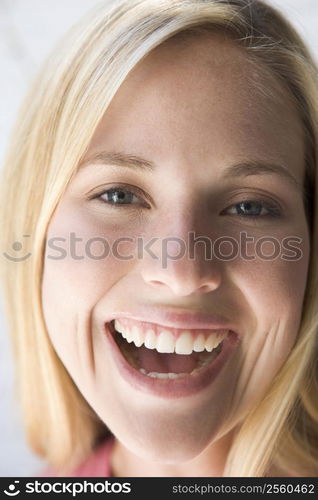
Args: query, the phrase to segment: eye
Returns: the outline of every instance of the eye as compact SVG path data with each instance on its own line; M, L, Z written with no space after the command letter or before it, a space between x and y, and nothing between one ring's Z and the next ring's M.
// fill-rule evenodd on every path
M142 197L142 192L133 187L129 189L122 186L118 185L110 188L106 190L105 189L91 197L91 199L97 199L106 204L116 208L128 206L132 205L136 205L149 206Z
M263 217L271 217L280 216L281 212L279 208L273 204L272 204L258 200L246 200L238 203L224 210L221 214L224 215L238 215L242 217L248 217L252 218Z

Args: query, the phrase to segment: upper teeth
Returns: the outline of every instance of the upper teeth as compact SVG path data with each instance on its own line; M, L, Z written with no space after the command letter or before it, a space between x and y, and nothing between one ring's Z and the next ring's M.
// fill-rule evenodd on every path
M148 329L145 331L136 325L129 327L123 325L117 318L114 323L115 328L129 343L133 342L138 347L143 345L149 349L155 349L160 353L174 353L187 355L192 353L193 351L198 352L206 351L210 352L218 346L227 335L230 330L218 330L207 335L203 333L193 336L190 331L186 330L182 331L176 338L168 328L162 329L157 335L153 329Z

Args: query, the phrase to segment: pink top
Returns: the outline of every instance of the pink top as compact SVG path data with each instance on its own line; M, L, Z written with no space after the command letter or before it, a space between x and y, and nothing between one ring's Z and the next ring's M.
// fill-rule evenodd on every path
M89 455L87 459L80 464L76 469L69 473L67 477L112 477L110 463L110 456L113 445L115 441L114 437L108 438L101 444ZM38 473L38 477L57 477L53 469L47 468Z

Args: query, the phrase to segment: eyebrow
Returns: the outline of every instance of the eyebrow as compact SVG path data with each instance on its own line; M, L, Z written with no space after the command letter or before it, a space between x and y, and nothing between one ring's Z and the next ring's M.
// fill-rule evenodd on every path
M80 163L80 168L84 167L90 164L104 164L122 167L126 167L136 169L142 169L152 171L154 170L156 166L154 163L139 156L125 153L121 152L112 152L102 151L91 156Z
M232 178L246 177L256 175L278 175L291 183L295 187L302 188L302 184L290 172L287 168L279 164L262 160L246 160L227 167L223 177L227 179ZM137 155L129 154L122 152L115 152L103 151L94 154L81 162L79 167L80 169L91 164L104 164L135 169L146 170L152 172L156 169L156 165L151 161Z
M249 161L244 161L231 166L226 169L225 178L236 177L247 177L252 175L275 174L289 181L293 186L298 188L302 188L302 185L287 168L279 164L264 161L260 160L253 160Z

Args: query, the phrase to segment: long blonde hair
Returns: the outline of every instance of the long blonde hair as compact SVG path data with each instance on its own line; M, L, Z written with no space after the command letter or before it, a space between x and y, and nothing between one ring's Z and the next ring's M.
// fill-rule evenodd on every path
M14 130L2 179L1 204L3 250L9 254L14 240L32 241L30 258L16 262L4 257L2 269L8 322L16 363L17 384L29 446L60 472L81 461L106 434L107 429L81 395L53 348L46 329L41 304L41 284L46 233L50 218L87 148L98 124L115 93L129 72L154 48L180 32L193 33L220 29L244 49L248 58L272 72L285 87L294 101L303 124L306 140L306 204L311 233L311 255L300 330L294 348L265 396L244 421L236 437L227 461L224 476L250 477L267 475L272 463L299 476L316 476L318 471L318 359L317 336L318 331L317 244L318 226L317 185L318 101L317 72L313 59L296 32L278 11L259 0L120 0L116 2L103 2L73 28L44 65L23 105ZM31 235L30 239L23 240L25 234Z

